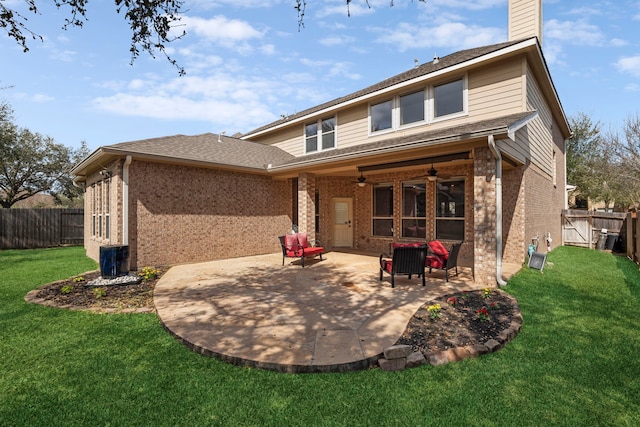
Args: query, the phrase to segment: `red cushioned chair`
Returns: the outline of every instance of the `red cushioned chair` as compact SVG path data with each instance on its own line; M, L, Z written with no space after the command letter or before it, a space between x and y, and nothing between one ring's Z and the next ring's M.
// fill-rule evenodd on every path
M297 233L295 234L291 234L278 237L280 242L283 254L283 261L282 265L284 265L285 258L301 258L302 267L304 267L305 257L311 257L320 256L320 260L322 261L322 255L324 251L324 247L318 246L320 241L315 241L316 247L309 244L307 233Z
M408 275L409 280L414 274L422 278L422 285L425 286L425 266L428 248L423 245L416 246L410 245L401 245L394 247L391 259L385 254L380 254L380 273L379 280L382 280L383 271L391 275L391 287L395 288L395 275Z
M455 268L456 276L458 275L457 263L458 257L462 242L453 244L450 250L447 250L438 239L427 243L430 253L426 259L426 265L429 269L429 273L431 273L432 269L443 270L445 271L445 278L448 283L449 277L449 270Z

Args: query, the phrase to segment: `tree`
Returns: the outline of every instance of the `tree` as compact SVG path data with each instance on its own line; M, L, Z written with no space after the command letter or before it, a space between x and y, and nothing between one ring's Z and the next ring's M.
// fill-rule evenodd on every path
M64 145L56 144L52 138L31 132L27 129L20 128L13 123L13 111L8 105L3 103L0 108L0 205L4 208L9 208L19 201L24 200L36 194L51 190L61 178L67 173L71 166L72 150Z
M608 150L612 153L612 157L619 166L618 173L618 179L621 190L624 196L621 200L629 206L633 206L640 207L640 116L636 115L635 117L630 116L625 122L623 127L622 136L616 133L609 135L608 140Z
M178 68L180 75L185 75L184 69L176 64L178 63L168 55L165 49L165 45L184 36L184 31L176 37L172 30L178 21L182 12L183 0L114 0L116 11L123 14L132 31L130 51L132 64L139 55L141 50L145 51L155 58L155 52L161 52L169 62ZM43 37L27 26L28 17L22 14L15 9L5 6L5 2L0 2L0 27L23 48L24 52L28 52L27 37L43 40ZM69 26L74 27L82 27L87 20L86 13L88 0L53 0L58 8L69 7L69 15L62 28L66 30ZM26 4L30 13L37 14L41 13L36 0L23 0Z
M600 154L603 143L600 131L600 124L592 122L591 118L584 113L579 113L575 116L569 117L569 121L573 134L567 143L566 161L567 175L567 183L577 186L577 193L584 198L594 198L597 189L601 183L596 176L595 171L596 164L600 163L601 158Z
M54 198L56 204L64 206L72 207L79 204L78 201L82 200L84 193L84 189L73 184L73 179L68 169L58 179L54 184L52 188L49 192ZM70 151L69 165L72 166L80 162L90 154L86 141L82 141L80 148Z

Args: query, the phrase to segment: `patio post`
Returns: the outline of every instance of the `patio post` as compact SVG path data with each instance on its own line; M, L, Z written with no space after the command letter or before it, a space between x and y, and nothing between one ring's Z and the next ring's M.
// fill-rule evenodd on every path
M309 240L315 240L315 189L316 179L314 174L306 173L300 173L298 177L298 231L301 232L307 233Z

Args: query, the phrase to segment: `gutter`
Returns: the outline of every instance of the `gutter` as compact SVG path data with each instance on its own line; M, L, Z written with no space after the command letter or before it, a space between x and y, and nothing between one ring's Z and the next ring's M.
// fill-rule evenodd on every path
M502 157L495 144L494 135L488 135L488 145L496 161L496 279L498 286L503 287L507 285L507 282L502 279L502 252L503 248L502 231L503 222L502 205Z

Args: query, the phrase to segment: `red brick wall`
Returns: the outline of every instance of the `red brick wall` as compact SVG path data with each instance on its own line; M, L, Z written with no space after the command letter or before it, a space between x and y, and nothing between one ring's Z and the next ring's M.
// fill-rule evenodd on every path
M129 241L132 268L194 262L276 252L280 250L277 236L285 233L291 229L291 184L287 181L277 181L265 176L139 161L133 161L130 167L129 204Z

